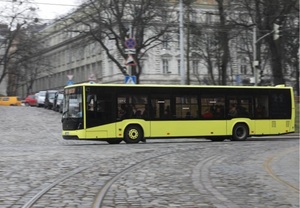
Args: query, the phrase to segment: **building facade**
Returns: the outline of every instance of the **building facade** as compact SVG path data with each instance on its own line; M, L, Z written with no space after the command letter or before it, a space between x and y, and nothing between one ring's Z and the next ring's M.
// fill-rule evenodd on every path
M39 53L44 57L50 61L49 70L41 74L34 83L32 88L32 92L37 92L41 90L54 89L61 89L66 86L69 80L75 83L94 81L98 83L124 83L125 78L117 66L110 60L105 52L98 43L87 38L80 30L84 31L86 28L82 25L76 25L76 31L66 30L65 25L60 21L55 21L39 32L38 36L43 43L45 49ZM177 30L177 33L169 34L173 38L161 42L163 43L145 53L142 62L143 72L140 76L140 84L150 83L165 84L180 84L181 77L180 70L180 64L179 35ZM254 83L253 77L254 73L251 65L251 61L241 49L240 39L235 38L230 41L231 57L228 68L227 81L228 85L241 85L246 84L250 85ZM212 84L211 77L208 72L207 64L201 57L197 47L193 47L192 43L188 54L185 55L185 61L190 66L185 68L189 70L188 77L190 84ZM194 10L195 10L190 16L190 20L202 25L202 28L209 28L218 21L216 13L216 6L213 0L200 0ZM212 74L217 81L219 77L218 66L214 61ZM106 43L110 50L115 50L115 46L112 40L107 39ZM18 95L26 97L25 85L19 89ZM118 60L126 65L126 60L120 56L116 55ZM270 73L267 66L265 73ZM185 45L187 45L187 38L185 38ZM244 83L244 79L249 81Z

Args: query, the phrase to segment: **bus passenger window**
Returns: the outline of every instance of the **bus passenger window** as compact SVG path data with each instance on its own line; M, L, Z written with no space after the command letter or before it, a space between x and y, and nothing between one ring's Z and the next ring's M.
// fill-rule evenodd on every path
M133 117L133 113L132 108L131 106L124 103L122 105L121 103L119 114L120 114L120 118L122 119L126 119L131 118Z
M201 97L201 104L200 108L201 112L201 118L204 119L223 119L224 117L224 112L225 98L220 96L217 96L213 97L209 95Z
M213 118L213 115L211 111L209 110L211 109L206 109L204 113L202 114L202 118L207 119L209 119Z
M256 115L256 118L264 118L265 116L265 111L266 113L265 108L265 107L261 105L258 105L256 108L256 113L255 111Z
M199 117L198 112L198 103L197 96L196 96L190 95L192 96L179 96L175 98L175 115L172 117L176 118L175 117L179 119L194 119Z
M230 106L228 114L230 117L236 117L238 115L236 106L237 105L234 104L230 105Z
M222 106L216 106L215 111L213 115L214 118L219 119L224 118L224 107Z
M268 112L269 105L267 104L269 103L268 100L268 96L259 96L255 98L255 104L256 102L255 111L255 118L265 118L265 119L269 117Z
M148 118L149 116L149 114L148 105L145 105L144 110L142 114L142 118Z

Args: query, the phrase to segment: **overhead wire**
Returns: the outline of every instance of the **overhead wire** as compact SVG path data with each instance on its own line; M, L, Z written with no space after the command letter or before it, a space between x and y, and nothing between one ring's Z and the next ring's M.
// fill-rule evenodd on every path
M32 1L34 2L27 2L30 3L40 5L45 5L60 6L68 6L73 7L80 6L80 4L64 4L50 3L46 3L38 2ZM0 0L0 2L3 2L14 3L12 0Z
M73 7L77 7L81 5L82 4L63 4L51 3L47 3L32 1L28 1L30 2L25 2L27 3L35 5L41 5L56 6ZM14 0L16 1L12 0L0 0L0 2L15 3L22 2L22 0ZM46 18L38 18L41 20L53 20L56 18L50 18L52 19ZM0 14L0 17L3 17L6 18L11 16L5 15ZM19 19L31 19L29 18L23 17L19 17Z

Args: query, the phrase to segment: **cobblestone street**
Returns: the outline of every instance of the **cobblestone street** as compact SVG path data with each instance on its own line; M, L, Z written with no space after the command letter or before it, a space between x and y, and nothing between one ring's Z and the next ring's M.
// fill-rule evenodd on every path
M61 136L61 115L53 111L34 107L0 107L0 188L0 208L39 207L77 207L84 208L95 207L142 208L162 207L213 208L264 208L268 207L299 208L299 136L295 134L276 137L250 138L244 142L213 142L203 139L196 139L148 140L147 143L110 145L105 142L91 141L64 141Z

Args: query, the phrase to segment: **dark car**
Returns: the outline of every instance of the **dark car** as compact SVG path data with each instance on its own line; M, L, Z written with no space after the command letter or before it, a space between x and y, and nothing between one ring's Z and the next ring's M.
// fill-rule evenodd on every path
M53 105L53 110L56 111L60 112L63 110L61 109L62 105L64 96L63 91L58 91L55 95Z
M37 102L36 97L35 95L29 95L25 98L24 103L26 106L37 106Z
M47 90L46 94L45 99L44 107L48 109L52 109L53 107L55 95L57 92L57 90Z

